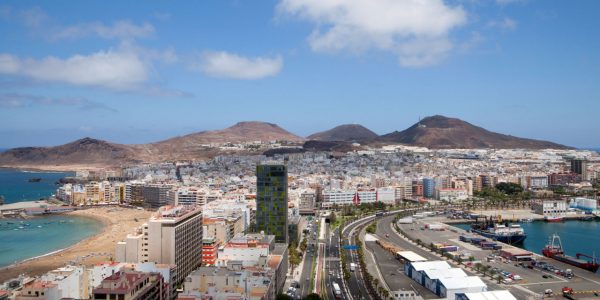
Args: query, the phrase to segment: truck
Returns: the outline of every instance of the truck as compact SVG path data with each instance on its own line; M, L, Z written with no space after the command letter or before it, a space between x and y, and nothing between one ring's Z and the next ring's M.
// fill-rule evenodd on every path
M356 264L354 263L350 263L350 271L353 272L354 272L356 268Z
M337 299L341 299L342 294L341 291L341 290L338 284L334 282L332 285L333 287L333 292L336 300Z

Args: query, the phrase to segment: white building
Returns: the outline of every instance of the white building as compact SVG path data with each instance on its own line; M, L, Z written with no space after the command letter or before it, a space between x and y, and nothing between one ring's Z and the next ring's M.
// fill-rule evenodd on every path
M477 276L470 276L466 277L461 277L439 278L439 293L436 294L442 298L450 300L456 300L456 294L472 293L476 293L483 292L487 291L487 285L483 282L481 278Z
M339 190L323 190L323 207L330 207L334 205L342 206L345 205L358 205L362 203L373 203L377 201L377 192L374 190Z
M468 191L465 189L461 189L447 188L445 189L435 189L434 194L436 199L438 200L450 202L460 201L468 199Z
M377 202L381 202L387 204L391 204L391 205L395 204L396 200L395 193L395 189L393 188L378 188L377 191Z
M533 209L535 213L540 215L553 217L556 216L564 216L568 210L568 206L566 200L543 200L533 204Z
M512 295L509 291L505 290L499 290L497 291L492 291L480 292L472 293L456 294L456 300L517 300L517 298Z

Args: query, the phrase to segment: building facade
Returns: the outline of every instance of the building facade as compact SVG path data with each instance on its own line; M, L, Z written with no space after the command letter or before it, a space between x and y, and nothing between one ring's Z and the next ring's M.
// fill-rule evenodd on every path
M277 242L288 243L288 219L288 188L287 167L284 165L259 165L256 167L257 187L257 191L256 202L257 206L256 217L256 232L263 232L268 235L275 235Z

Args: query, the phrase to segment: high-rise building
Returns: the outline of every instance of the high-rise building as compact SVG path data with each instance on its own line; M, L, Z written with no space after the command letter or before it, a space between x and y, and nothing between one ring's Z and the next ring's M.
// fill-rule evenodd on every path
M436 186L435 185L435 180L431 178L424 178L423 181L423 193L426 198L433 198Z
M168 185L147 185L143 187L142 196L144 200L144 206L155 209L169 204L174 204L174 193L172 190L172 186Z
M284 165L268 165L257 165L256 171L257 183L257 193L256 202L257 206L256 217L256 232L263 232L267 235L275 235L276 241L282 243L288 243L288 237L287 231L288 227L288 188L287 167Z
M200 208L192 206L179 206L177 207L167 207L159 209L159 215L150 219L148 223L148 261L163 264L174 264L177 268L177 274L175 279L177 284L181 283L185 277L199 266L202 258L201 254L203 233L202 232L202 212Z
M571 161L571 172L577 174L581 175L582 180L588 180L587 171L587 164L586 160L580 159L574 159L572 160Z

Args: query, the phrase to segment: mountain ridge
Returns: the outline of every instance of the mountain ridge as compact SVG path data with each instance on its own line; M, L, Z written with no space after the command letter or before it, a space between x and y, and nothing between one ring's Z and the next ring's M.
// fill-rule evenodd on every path
M344 124L335 127L331 129L313 134L305 138L309 140L322 141L340 141L355 142L369 141L374 139L378 137L378 135L372 131L365 127L359 124Z
M206 159L214 156L240 152L222 150L209 146L214 143L226 143L264 141L287 141L298 144L303 143L305 151L339 151L346 152L356 150L350 143L357 141L362 144L375 146L379 144L401 144L427 147L433 149L470 148L572 149L573 148L552 142L528 139L492 132L459 119L437 115L426 118L406 129L378 136L364 126L356 124L346 124L308 136L308 140L291 133L275 124L257 121L245 121L221 130L202 131L146 144L122 144L86 137L63 145L48 147L22 147L10 149L0 152L0 167L43 168L76 165L122 166L127 164ZM240 153L255 154L259 153L248 150ZM322 140L311 140L315 138Z
M377 142L406 144L408 145L428 147L433 149L466 148L489 148L508 149L512 148L533 149L571 149L571 147L547 141L522 138L504 134L489 131L481 127L476 126L468 122L455 118L451 118L440 115L435 115L423 119L403 131L397 131L383 135L376 139Z

